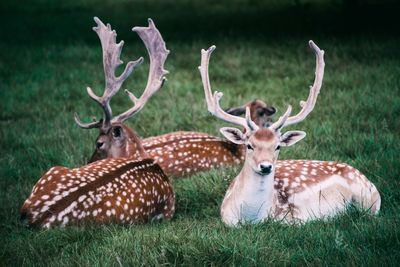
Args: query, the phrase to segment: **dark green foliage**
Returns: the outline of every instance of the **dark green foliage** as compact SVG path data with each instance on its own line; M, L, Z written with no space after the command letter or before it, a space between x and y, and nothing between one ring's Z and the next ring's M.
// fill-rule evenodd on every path
M185 1L96 1L92 0L70 1L1 1L0 6L0 148L0 266L53 266L77 265L96 266L183 265L209 265L262 266L273 265L374 266L397 265L400 260L400 169L400 41L397 32L398 5L386 0L384 5L359 3L355 6L346 1L255 1L251 0ZM239 171L241 167L212 171L174 182L177 199L177 214L171 222L123 227L118 225L74 227L44 231L28 230L19 221L19 209L40 176L51 167L57 165L72 167L83 165L92 153L97 132L78 129L73 120L73 112L77 111L85 119L101 114L99 107L87 96L85 86L91 86L99 95L104 87L100 45L92 29L94 14L112 25L126 44L122 54L123 61L147 55L141 42L129 29L134 25L146 25L146 17L152 17L164 37L171 52L165 68L170 71L166 85L128 124L144 137L180 130L202 131L217 135L219 127L225 125L207 113L197 66L200 62L200 49L216 44L217 48L211 60L210 72L213 89L224 92L223 107L237 106L255 98L260 98L276 106L280 115L290 102L298 111L298 102L306 97L314 76L314 56L307 46L308 39L312 39L326 51L326 69L324 83L316 108L306 121L294 127L307 132L307 137L297 145L282 151L281 159L295 159L299 158L343 161L361 170L375 183L383 198L381 214L376 217L354 210L326 222L318 221L299 226L289 226L270 221L260 225L231 229L224 226L219 219L219 207L229 182ZM139 95L146 82L148 61L145 56L146 63L135 71L124 86ZM115 114L127 109L131 104L121 91L111 102ZM379 19L371 14L382 14Z

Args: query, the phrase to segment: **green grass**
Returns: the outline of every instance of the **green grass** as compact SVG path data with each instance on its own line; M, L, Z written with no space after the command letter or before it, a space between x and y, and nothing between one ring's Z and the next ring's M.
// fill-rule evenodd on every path
M400 40L393 15L398 11L398 5L375 6L361 5L356 13L339 1L254 1L250 0L218 1L103 1L86 0L65 2L40 0L19 4L3 1L0 5L0 134L0 266L53 266L75 265L100 266L177 265L234 265L238 266L293 265L345 265L358 266L397 265L400 260L400 160ZM120 226L116 225L75 227L42 231L25 229L19 221L19 209L40 176L51 167L57 165L72 167L83 165L91 154L97 132L79 129L73 122L73 112L77 111L84 118L102 114L97 106L86 94L85 87L90 86L99 94L103 87L100 45L92 29L94 14L118 30L118 38L127 41L121 57L124 61L146 55L143 45L130 29L134 25L145 25L147 17L152 17L163 35L171 52L165 68L170 71L167 84L128 124L144 137L180 130L204 131L217 136L219 128L226 125L207 114L198 69L201 48L217 45L211 61L210 72L213 87L226 93L221 103L225 107L241 104L255 98L260 98L277 107L280 114L289 103L297 107L298 100L304 99L313 80L315 59L306 42L312 38L325 52L326 66L324 84L315 109L308 119L294 128L308 132L307 138L295 146L282 151L280 159L304 159L338 160L351 164L367 175L380 191L382 198L382 209L379 216L373 217L359 211L351 211L329 221L318 221L299 226L289 226L270 221L260 225L232 229L224 226L219 219L219 207L229 182L238 172L240 167L199 174L184 180L175 180L173 184L177 195L177 210L175 218L168 222L146 225ZM147 79L147 62L133 74L124 86L139 95ZM116 115L131 106L121 91L111 103ZM383 13L379 19L370 19L374 11Z

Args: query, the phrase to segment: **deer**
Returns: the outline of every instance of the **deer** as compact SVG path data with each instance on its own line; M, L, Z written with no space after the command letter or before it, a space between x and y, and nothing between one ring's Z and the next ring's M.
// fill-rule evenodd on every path
M30 196L24 203L21 209L21 219L27 221L30 227L49 228L57 226L77 225L85 223L92 223L103 224L107 223L124 224L131 224L144 223L155 220L166 219L171 219L175 211L175 195L169 179L158 165L151 158L140 161L123 158L101 160L79 168L70 169L60 166L53 167L41 177L33 188Z
M295 115L290 116L293 107L289 105L285 113L275 122L266 128L262 128L255 124L250 115L250 111L247 106L245 118L240 117L229 114L222 109L219 102L224 93L216 91L212 94L208 71L211 54L217 47L213 46L206 50L201 49L201 64L199 68L208 110L215 117L223 121L237 125L246 129L244 133L237 128L229 127L224 127L219 130L227 139L236 144L246 146L245 159L242 169L232 181L222 202L220 212L222 220L226 225L233 227L248 223L253 224L260 223L268 219L277 220L288 223L304 223L311 220L330 218L344 212L350 203L373 214L377 214L380 209L381 199L377 188L360 171L345 163L329 161L305 160L278 160L280 148L291 146L303 139L307 134L303 131L288 131L282 134L282 128L302 122L315 107L316 101L322 85L325 64L324 59L324 52L313 41L309 41L309 46L316 54L316 67L314 84L310 87L309 95L306 101L300 101L301 110Z
M97 161L82 167L71 169L59 166L54 167L42 176L33 188L29 197L24 203L21 209L21 218L27 220L28 224L33 227L47 228L77 224L88 222L101 223L113 223L126 224L143 223L164 218L169 219L173 217L175 210L175 195L168 177L154 160L150 158L144 150L138 149L139 158L109 158ZM81 122L76 114L76 121L81 127L88 128L98 127L102 131L112 131L112 124L117 125L141 109L150 97L161 88L166 72L163 68L168 53L161 35L150 18L148 27L135 27L131 30L137 33L144 43L150 56L150 68L148 82L140 98L136 98L130 93L134 106L126 112L113 118L109 103L111 98L117 91L136 66L142 62L142 58L127 63L124 70L120 76L116 76L115 71L118 66L122 64L120 57L123 41L116 43L116 32L111 28L110 24L104 25L102 21L95 16L96 27L92 28L97 34L102 44L104 69L106 80L105 90L102 97L97 97L89 87L87 90L89 95L103 108L104 116L102 120L85 123Z
M158 136L141 139L136 132L125 124L126 120L132 117L143 108L145 104L152 95L163 86L165 79L164 75L168 73L163 66L169 52L165 47L165 43L159 33L160 44L155 50L163 52L156 54L147 47L150 54L150 73L147 87L153 85L159 89L152 91L145 91L139 100L129 90L124 91L135 104L131 109L113 118L110 103L111 99L120 89L124 81L137 66L142 63L143 58L128 63L120 78L111 75L122 62L119 57L123 43L115 44L115 36L107 36L101 39L103 50L103 63L106 80L106 86L102 98L95 95L91 88L87 87L87 93L103 110L103 119L87 123L82 122L78 114L74 113L74 118L77 125L84 129L99 128L99 134L95 141L96 146L95 150L88 162L89 163L108 158L117 158L122 157L140 160L147 157L152 158L161 166L167 176L181 177L222 166L228 166L240 164L244 160L243 147L237 145L228 141L202 132L184 131L173 132ZM254 100L245 105L251 107L253 119L262 125L272 122L271 117L277 110L260 100ZM228 112L242 114L243 106L230 108ZM112 40L112 51L107 50L109 40ZM137 32L141 37L145 38L145 33ZM158 80L153 77L164 77ZM153 28L154 23L150 22Z

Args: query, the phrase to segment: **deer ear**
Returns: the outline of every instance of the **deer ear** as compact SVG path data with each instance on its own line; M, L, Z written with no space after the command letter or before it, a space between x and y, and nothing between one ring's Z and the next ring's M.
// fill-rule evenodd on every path
M220 129L220 132L230 141L236 144L244 144L246 140L246 138L245 136L239 129L235 128L228 127L224 127Z
M124 136L124 132L123 128L119 126L116 126L112 128L112 135L114 139L122 139Z
M286 132L281 136L280 143L281 146L290 146L294 144L303 139L306 135L307 134L303 131L289 131L287 132Z
M271 106L268 107L264 108L265 114L269 116L270 116L276 113L277 110L275 110L277 109Z
M246 110L246 107L244 106L240 107L234 107L226 109L225 112L226 112L232 115L236 116L240 116L244 114L245 114Z

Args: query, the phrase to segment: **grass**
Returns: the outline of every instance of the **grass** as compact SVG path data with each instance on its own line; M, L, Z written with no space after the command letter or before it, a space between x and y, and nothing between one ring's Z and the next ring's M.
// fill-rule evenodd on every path
M234 265L238 266L281 265L345 265L356 266L397 265L400 259L400 176L398 155L400 151L400 39L394 23L398 6L389 1L384 5L359 5L356 12L339 1L254 1L250 0L218 1L104 1L85 0L61 3L42 0L23 4L0 2L0 102L0 149L0 266L63 266L68 265L109 266L168 265ZM307 138L295 146L281 151L281 160L298 158L343 161L361 170L379 189L383 201L380 216L373 217L358 211L351 211L328 221L317 221L300 226L289 226L270 221L260 225L232 229L224 226L219 219L219 207L229 182L241 168L215 170L173 182L177 197L177 213L172 221L157 224L126 226L110 225L75 227L42 231L25 229L19 221L19 209L35 183L46 170L55 165L74 167L83 165L91 154L97 132L81 130L73 123L73 112L78 111L83 118L101 114L99 108L86 96L85 87L90 86L98 93L102 92L103 82L100 48L96 35L91 30L94 14L112 24L118 31L118 38L127 41L121 57L124 61L146 55L143 45L129 29L134 25L144 25L147 17L152 17L163 35L171 52L165 67L170 71L166 85L129 124L143 137L181 130L201 131L216 135L224 124L207 114L198 69L201 49L216 43L217 48L211 61L210 71L213 87L226 93L221 103L225 107L241 104L255 98L261 98L277 107L281 113L289 103L295 105L306 96L314 74L314 56L307 46L307 40L312 39L326 51L326 72L323 86L316 108L306 121L295 127L308 133ZM144 63L123 86L139 94L146 83L148 65ZM124 111L131 104L120 92L111 103L115 114ZM380 14L379 20L370 19L371 14Z

